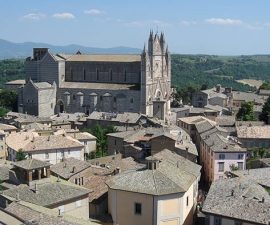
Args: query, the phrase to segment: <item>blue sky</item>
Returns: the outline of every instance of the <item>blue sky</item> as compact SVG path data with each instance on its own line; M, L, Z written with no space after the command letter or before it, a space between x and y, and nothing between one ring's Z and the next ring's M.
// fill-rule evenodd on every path
M171 52L178 53L233 55L246 54L270 54L270 0L265 0L0 0L0 38L16 42L23 42L27 41L42 42L59 45L74 44L79 44L92 47L106 47L125 46L141 48L146 40L150 29L164 31Z

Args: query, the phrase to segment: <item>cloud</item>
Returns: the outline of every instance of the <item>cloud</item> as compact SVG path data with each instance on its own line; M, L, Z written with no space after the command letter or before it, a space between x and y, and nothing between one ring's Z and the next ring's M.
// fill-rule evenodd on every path
M39 20L45 17L46 17L46 15L42 13L30 13L25 15L24 14L23 19L34 20Z
M92 16L96 16L100 15L105 14L105 12L97 9L91 9L89 10L85 10L84 13Z
M205 22L209 24L216 25L241 25L244 23L241 20L228 18L208 18L210 19L206 19Z
M63 13L56 13L51 17L58 19L73 19L76 17L71 13L65 12Z
M192 21L182 20L180 23L180 25L185 26L197 25L199 23L196 21Z

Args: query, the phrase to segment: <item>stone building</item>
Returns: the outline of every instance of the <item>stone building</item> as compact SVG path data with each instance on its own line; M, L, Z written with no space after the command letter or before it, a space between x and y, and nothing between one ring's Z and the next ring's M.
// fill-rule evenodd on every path
M70 113L81 112L88 114L93 111L116 112L138 112L164 120L170 110L171 78L171 58L163 33L154 35L151 30L148 42L148 49L144 48L141 55L86 55L79 52L73 55L55 54L51 54L47 48L34 48L32 57L27 58L25 65L26 69L27 81L31 80L35 83L40 83L47 82L51 84L56 83L57 89L56 97L57 101L54 110L57 113L66 111ZM30 114L37 114L37 110L33 109L27 112ZM21 103L24 111L26 106L25 103ZM40 98L47 98L45 94ZM23 95L22 99L26 99Z
M198 187L198 182L200 178L200 166L180 156L167 150L165 154L159 153L153 156L147 157L147 169L136 171L131 171L127 173L120 173L107 182L109 188L108 195L108 208L113 220L113 224L135 225L140 224L148 225L152 224L159 225L188 225L193 224L193 217L197 201Z

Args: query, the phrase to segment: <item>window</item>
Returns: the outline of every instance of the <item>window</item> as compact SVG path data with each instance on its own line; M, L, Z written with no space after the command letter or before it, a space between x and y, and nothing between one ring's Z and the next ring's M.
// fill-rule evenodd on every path
M110 73L110 79L112 82L113 77L113 73L111 68Z
M76 96L77 95L73 94L73 100L76 100Z
M238 165L238 170L243 170L243 162L239 162L237 163Z
M61 156L63 159L64 155L64 151L61 151Z
M137 215L141 215L142 211L142 208L141 203L135 203L135 214Z
M86 72L84 68L83 70L83 79L85 82L86 78Z
M49 153L47 151L45 154L45 159L48 159L49 157Z
M134 101L132 97L130 100L130 103L133 103Z
M99 80L99 70L97 68L96 72L97 80Z
M214 220L214 225L222 225L222 219L220 217L216 217L215 215Z
M116 146L117 144L117 142L115 138L114 143Z
M78 184L78 181L76 177L75 180L75 184Z
M242 222L240 221L235 221L234 225L242 225Z
M32 159L32 154L30 152L28 155L29 159Z
M218 172L224 172L224 162L219 162L218 165L219 165Z
M186 206L190 205L189 204L189 197L187 195L186 202Z
M127 73L125 69L124 74L124 80L126 83L127 77Z
M81 207L81 200L77 200L79 201L76 201L76 207Z
M85 178L81 177L81 185L84 185L84 179Z
M238 154L238 159L243 159L244 155L245 154Z
M220 160L224 160L225 158L225 154L219 154L219 158Z
M70 150L68 150L68 155L70 155Z

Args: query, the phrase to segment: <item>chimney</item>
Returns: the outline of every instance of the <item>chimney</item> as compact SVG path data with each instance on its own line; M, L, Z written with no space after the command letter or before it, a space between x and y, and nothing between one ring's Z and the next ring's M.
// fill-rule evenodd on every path
M72 173L75 173L76 172L76 168L77 167L73 166L72 171Z
M20 200L19 193L16 193L16 197L15 202L19 202Z
M156 170L158 168L159 164L159 160L156 158L152 156L150 156L146 158L147 165L147 169L152 170Z
M121 171L120 167L116 167L114 171L114 173L115 175L120 173Z
M36 183L35 186L34 192L37 194L39 193L38 186Z

